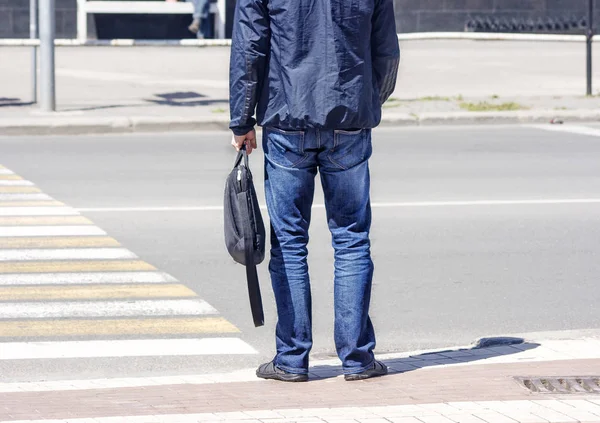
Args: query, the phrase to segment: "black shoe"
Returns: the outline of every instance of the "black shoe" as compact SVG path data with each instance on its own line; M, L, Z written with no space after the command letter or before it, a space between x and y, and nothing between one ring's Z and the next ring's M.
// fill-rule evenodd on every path
M256 372L257 377L265 379L271 379L280 381L291 382L304 382L308 381L308 374L299 374L287 372L279 368L271 360L271 362L263 364L259 366Z
M360 373L352 374L347 374L344 376L346 381L351 381L362 380L374 377L382 376L388 374L388 369L386 365L381 362L376 360L371 368L367 369Z

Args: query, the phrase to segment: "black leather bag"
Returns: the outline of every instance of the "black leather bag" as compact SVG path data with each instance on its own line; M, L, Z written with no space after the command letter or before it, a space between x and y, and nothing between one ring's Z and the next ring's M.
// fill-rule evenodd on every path
M264 316L259 283L256 266L264 260L265 254L265 228L255 190L252 175L248 163L248 156L244 147L238 154L233 169L226 180L224 200L224 229L226 246L229 253L235 261L245 266L251 310L255 326L258 327L264 325Z

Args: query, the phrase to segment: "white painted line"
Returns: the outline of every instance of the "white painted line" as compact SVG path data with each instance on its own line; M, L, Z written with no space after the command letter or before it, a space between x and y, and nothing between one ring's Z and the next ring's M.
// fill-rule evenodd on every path
M485 206L508 205L549 205L572 204L600 204L600 198L590 198L586 199L534 199L512 200L482 200L460 201L435 201L413 202L407 202L373 203L372 208L410 207L438 207L461 206Z
M4 168L0 168L0 175L13 175L14 173L14 172L8 169Z
M371 204L372 208L390 208L413 207L441 207L464 206L485 206L508 205L548 205L571 204L600 204L600 198L588 198L576 199L550 199L496 200L476 200L454 201L426 201L404 202L375 202ZM77 211L82 212L181 212L223 211L223 206L191 206L189 207L123 207L101 208L78 208ZM325 208L324 204L313 204L313 208ZM260 209L266 209L266 206L262 205Z
M106 235L106 232L95 226L48 226L30 227L25 226L21 227L0 227L0 237L18 237L41 236L57 236L98 235Z
M583 126L573 125L526 125L529 127L548 131L568 133L591 136L600 137L600 129Z
M139 258L136 254L124 248L63 248L61 249L0 249L0 261L17 261L40 260L61 260L84 259L92 260L97 259L107 260L112 259L130 259Z
M7 201L30 200L52 200L54 199L45 194L37 193L0 193L0 201Z
M0 186L35 186L32 182L24 180L0 180Z
M88 272L86 273L53 273L0 275L0 286L25 285L41 285L104 284L113 284L152 283L171 283L178 282L174 277L162 272Z
M154 317L161 316L192 316L218 314L217 310L203 300L197 299L183 299L181 300L144 300L102 301L70 301L48 302L0 302L0 318L15 319L38 318L96 317L113 317L150 316Z
M190 206L188 207L111 207L105 208L101 207L81 208L76 209L77 211L82 212L157 212L188 211L222 211L224 206Z
M67 358L122 357L167 356L229 355L257 354L256 350L243 341L237 338L201 338L199 339L173 339L151 340L122 340L88 341L3 343L0 352L0 360L44 359Z
M73 208L69 207L0 207L0 216L68 216L81 215L78 211Z

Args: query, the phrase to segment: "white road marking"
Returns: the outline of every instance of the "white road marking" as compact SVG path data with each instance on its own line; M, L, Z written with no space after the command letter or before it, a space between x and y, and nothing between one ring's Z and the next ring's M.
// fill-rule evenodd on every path
M5 168L0 168L0 175L11 175L15 173L10 170Z
M0 180L0 186L35 186L32 182L24 180Z
M64 236L87 235L106 235L106 232L95 226L44 226L34 227L25 226L21 227L0 227L0 237L13 237L46 236Z
M371 204L372 208L391 208L414 207L441 207L464 206L486 206L509 205L549 205L572 204L600 204L600 198L585 198L563 199L534 199L492 200L475 200L453 201L426 201L404 202L375 202ZM82 212L183 212L196 211L200 212L205 211L223 211L223 206L190 206L188 207L140 207L78 208L77 211ZM324 208L325 204L313 204L313 208ZM262 205L260 209L266 209L266 206Z
M159 212L166 211L164 212L179 211L222 211L224 206L191 206L189 207L111 207L105 208L101 207L77 208L76 210L80 212Z
M0 216L66 216L81 215L78 211L73 208L69 207L0 207Z
M174 277L162 272L89 272L85 273L52 273L30 274L22 274L0 275L0 286L15 285L41 285L102 284L161 283L172 283L177 281Z
M8 201L29 200L54 200L50 196L40 193L0 193L0 201Z
M27 342L3 343L0 352L0 360L44 359L63 358L121 357L166 356L224 355L258 354L256 350L243 341L237 338L200 338L197 339L130 340L82 341L52 342Z
M568 133L600 137L600 129L583 126L575 125L526 125L529 127L548 131Z
M106 301L70 301L48 302L0 302L0 318L13 319L40 318L95 317L113 317L150 316L154 317L161 316L192 316L218 314L217 310L201 299L183 300L160 300Z
M83 259L130 259L139 258L136 254L124 248L64 248L62 249L0 249L0 261L15 261L38 260L60 260Z
M373 203L371 207L378 208L405 207L437 207L460 206L475 206L520 205L549 205L572 204L600 204L600 198L589 198L587 199L534 199L512 200L480 200L458 201L435 201L413 202L400 202L378 203Z

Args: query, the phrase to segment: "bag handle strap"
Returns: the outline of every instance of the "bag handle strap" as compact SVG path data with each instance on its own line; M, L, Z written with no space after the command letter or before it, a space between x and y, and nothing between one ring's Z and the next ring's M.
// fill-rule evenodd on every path
M244 164L246 168L249 168L249 160L248 155L246 149L246 145L244 144L238 153L235 160L234 164L234 168L238 167L243 159L244 160Z
M249 228L249 225L242 225L244 229L245 264L247 280L248 292L253 319L255 327L259 327L264 325L264 314L260 289L257 271L254 261L254 238ZM247 222L251 222L249 213L251 198L248 190L239 194L237 196L244 196L240 200L242 218Z

